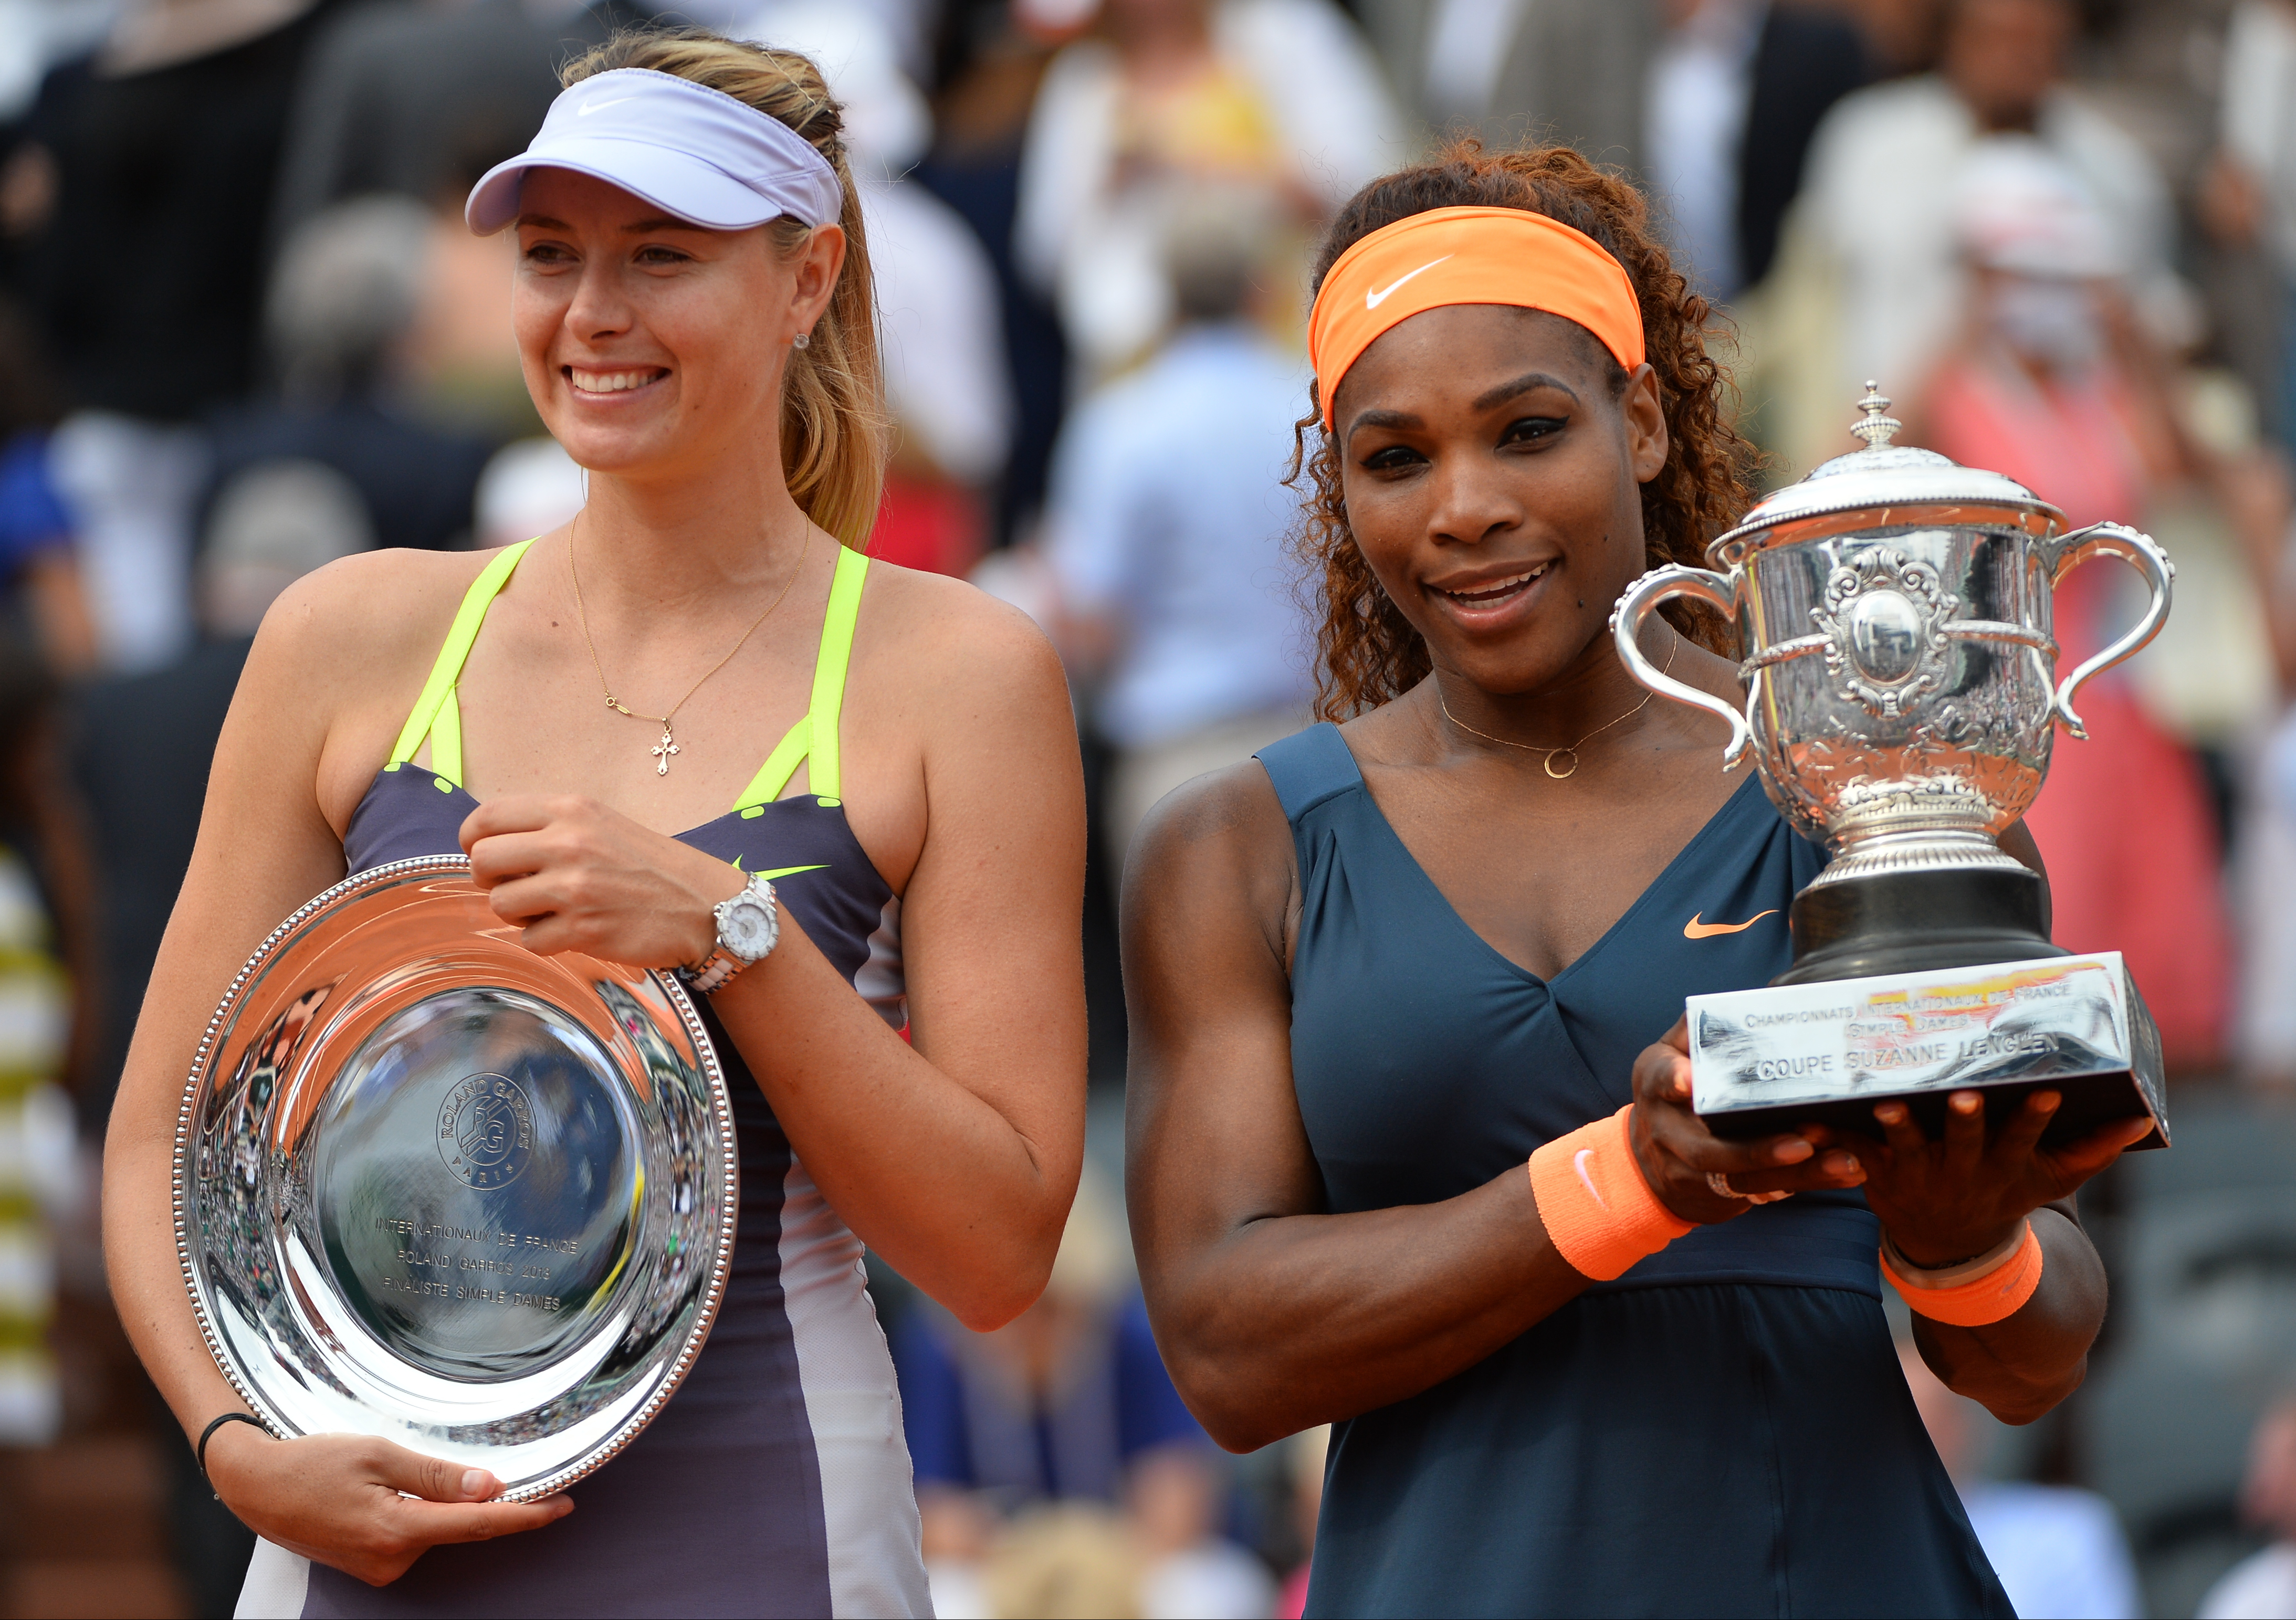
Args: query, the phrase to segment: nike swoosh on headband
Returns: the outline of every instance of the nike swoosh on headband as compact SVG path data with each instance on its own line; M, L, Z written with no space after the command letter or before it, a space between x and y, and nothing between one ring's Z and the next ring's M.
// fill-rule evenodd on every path
M1365 293L1365 310L1374 310L1390 295L1416 276L1455 256L1447 254L1406 274L1383 289Z
M1573 1167L1582 1183L1599 1207L1607 1211L1608 1206L1588 1174L1587 1163L1595 1150L1590 1148L1578 1150L1573 1157Z
M637 98L626 96L586 102L576 107L577 117L586 118L596 111L628 102Z
M1684 925L1683 933L1685 938L1695 940L1742 932L1765 918L1776 912L1777 908L1770 908L1740 924L1706 924L1702 922L1702 911Z

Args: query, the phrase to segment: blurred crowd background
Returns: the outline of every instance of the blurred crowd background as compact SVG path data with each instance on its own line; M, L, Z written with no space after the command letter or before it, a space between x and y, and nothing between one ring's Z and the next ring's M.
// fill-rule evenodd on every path
M972 579L1042 622L1072 672L1095 826L1085 939L1093 1014L1091 1166L1046 1297L1002 1332L975 1336L880 1272L943 1615L1296 1615L1320 1479L1320 1435L1234 1459L1213 1451L1171 1390L1139 1305L1119 1190L1125 1037L1111 898L1134 826L1164 791L1303 724L1310 691L1283 475L1305 401L1304 259L1334 207L1371 176L1457 139L1564 139L1636 177L1732 349L1744 424L1784 483L1839 452L1868 378L1896 399L1910 439L2018 478L2072 516L2146 527L2177 562L2177 609L2161 640L2084 701L2095 740L2062 746L2032 823L2051 864L2061 943L2128 953L2169 1044L2176 1149L2120 1166L2083 1198L2116 1289L2087 1387L2040 1425L2008 1431L1907 1363L1924 1411L2012 1597L2026 1615L2296 1616L2296 3L2243 0L695 0L668 16L810 52L830 73L865 183L898 447L873 552ZM106 1302L95 1218L98 1146L143 985L191 848L209 756L256 623L292 578L364 548L495 546L564 520L583 487L527 400L508 327L509 246L463 230L466 188L538 127L568 55L652 12L623 0L0 0L0 1613L47 1616L228 1614L248 1546L141 1378ZM2069 656L2097 648L2135 613L2134 577L2102 566L2075 576L2057 608Z

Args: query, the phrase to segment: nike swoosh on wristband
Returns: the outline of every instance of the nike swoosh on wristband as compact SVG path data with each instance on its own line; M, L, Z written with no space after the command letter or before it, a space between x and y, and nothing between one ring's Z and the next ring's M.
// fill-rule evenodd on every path
M1740 924L1706 924L1702 921L1702 911L1684 925L1683 933L1685 938L1695 940L1742 932L1769 915L1775 914L1777 908L1771 908Z
M1573 1159L1574 1169L1584 1186L1598 1205L1607 1212L1608 1206L1588 1174L1586 1163L1593 1155L1595 1149L1581 1149L1575 1153Z
M576 108L577 117L586 118L596 111L636 99L636 97L618 97L601 101L594 101L581 104Z
M1447 254L1417 268L1395 281L1383 290L1365 292L1365 307L1367 311L1375 309L1392 293L1413 278L1455 256Z

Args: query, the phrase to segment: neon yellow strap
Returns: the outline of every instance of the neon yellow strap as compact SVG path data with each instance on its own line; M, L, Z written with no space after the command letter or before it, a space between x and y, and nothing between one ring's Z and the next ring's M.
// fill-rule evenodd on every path
M799 762L809 759L809 789L816 797L833 801L840 798L839 728L842 700L869 559L859 552L841 547L825 612L809 710L779 742L733 808L742 812L777 799L793 775Z
M456 690L450 687L434 719L430 734L432 772L436 777L460 786L463 781L462 740L459 719L459 701Z
M462 776L459 707L454 695L456 683L492 600L504 585L533 540L527 540L506 548L488 564L465 594L430 675L390 755L390 765L395 767L410 760L428 736L432 741L432 770L459 786Z

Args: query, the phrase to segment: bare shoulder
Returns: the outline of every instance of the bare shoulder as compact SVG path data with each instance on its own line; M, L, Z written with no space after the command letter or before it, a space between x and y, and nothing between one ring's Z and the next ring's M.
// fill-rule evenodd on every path
M256 638L233 708L238 724L226 736L250 730L265 737L266 770L296 757L324 818L340 836L369 778L386 758L392 739L415 701L464 594L495 552L431 552L396 549L361 553L337 560L295 582L270 606Z
M419 648L434 653L471 584L497 552L438 552L391 548L356 554L328 564L291 585L268 610L257 639L257 667L332 683L371 678L380 667L393 666Z
M910 678L964 683L1046 676L1065 683L1059 659L1045 633L1026 614L964 580L880 562L873 563L861 633L886 645L906 667Z
M1124 931L1129 938L1140 931L1159 932L1167 922L1193 929L1219 919L1229 926L1248 921L1283 961L1297 881L1295 852L1289 823L1267 773L1256 759L1247 759L1196 778L1166 796L1144 816L1126 863L1122 902Z

